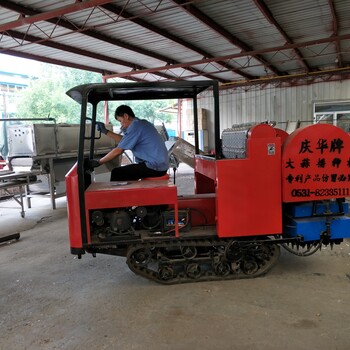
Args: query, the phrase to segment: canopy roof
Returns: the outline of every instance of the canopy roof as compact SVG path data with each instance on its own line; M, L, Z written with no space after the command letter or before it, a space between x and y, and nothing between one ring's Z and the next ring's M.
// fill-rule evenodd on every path
M342 0L179 0L81 0L2 0L0 6L0 53L12 55L102 73L105 78L117 77L135 81L160 81L183 80L192 81L205 79L218 80L222 88L246 85L271 83L288 84L312 83L318 79L344 79L349 77L350 49L350 1Z
M137 83L117 83L95 84L86 84L77 86L67 91L67 95L79 103L82 103L84 96L88 102L95 104L101 101L120 100L136 100L159 99L192 98L196 97L199 93L208 88L217 86L217 82L213 81L179 81L177 82L159 82Z

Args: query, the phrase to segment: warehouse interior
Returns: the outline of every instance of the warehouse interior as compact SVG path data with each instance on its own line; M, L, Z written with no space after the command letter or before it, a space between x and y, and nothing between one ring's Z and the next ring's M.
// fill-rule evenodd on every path
M21 191L19 202L10 198L0 202L0 333L0 349L82 349L90 346L105 349L285 349L349 349L347 321L349 317L350 239L345 239L341 244L323 246L311 257L299 257L282 251L277 265L264 277L232 280L162 285L133 274L123 257L104 254L76 256L70 252L65 176L76 160L79 127L54 126L55 128L35 126L35 130L45 136L42 148L33 158L44 170L38 182L29 175L15 187ZM196 119L201 152L216 154L218 136L235 127L246 128L261 124L273 125L289 134L300 127L318 124L335 125L350 134L350 3L346 0L217 0L63 0L2 0L0 6L0 54L99 73L102 83L126 82L140 84L215 81L218 87L220 128L216 131L215 89L202 92L196 109L189 98L178 98L176 112L181 123L179 135L193 144L193 114L197 114ZM179 153L180 163L175 171L169 170L170 181L175 182L178 196L195 194L193 163ZM27 184L39 186L44 180L48 189L45 196L28 196ZM100 155L115 145L102 139L98 141ZM14 157L13 166L25 166L21 157ZM16 128L7 134L19 140ZM110 168L99 169L102 177L109 173ZM350 160L349 148L343 151ZM254 210L264 213L264 206Z

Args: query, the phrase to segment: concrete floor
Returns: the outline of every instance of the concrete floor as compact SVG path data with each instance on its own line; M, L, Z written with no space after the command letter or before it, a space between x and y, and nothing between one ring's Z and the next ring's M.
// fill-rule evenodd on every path
M158 285L135 275L128 269L124 258L98 255L96 259L86 254L80 261L71 255L69 248L65 197L57 200L57 210L52 210L48 199L34 199L32 209L26 210L26 217L22 219L17 209L0 209L0 235L21 232L21 240L0 245L0 349L109 349L165 349L176 350L199 349L203 350L224 349L267 349L344 350L350 348L350 246L348 241L330 251L328 247L308 258L300 258L283 251L279 263L267 276L255 279L219 282L208 282L169 286ZM187 174L179 174L177 178L181 189L181 175L185 183L192 178Z

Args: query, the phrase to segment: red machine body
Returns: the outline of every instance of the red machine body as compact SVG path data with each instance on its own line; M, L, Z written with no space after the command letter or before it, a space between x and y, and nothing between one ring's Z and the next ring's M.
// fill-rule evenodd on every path
M216 193L216 229L219 237L235 237L274 234L282 233L281 186L281 141L273 127L263 124L252 127L249 131L247 141L247 156L243 159L227 159L216 161L207 157L197 156L195 163L195 173L196 193L202 193L211 190Z
M350 237L350 219L347 215L349 209L345 199L350 194L350 137L343 130L331 125L312 125L297 130L290 135L265 123L252 126L226 129L219 136L218 89L216 82L199 82L154 83L142 84L93 84L78 86L67 93L82 105L80 143L77 163L66 176L69 229L71 252L81 257L86 251L94 256L98 253L125 256L129 267L133 272L155 281L168 284L208 280L215 280L256 277L266 273L277 261L282 247L293 253L294 245L300 250L294 254L309 255L319 250L322 244L340 243L345 238ZM150 99L160 95L166 98L193 98L195 108L198 93L209 87L213 89L215 125L215 155L199 155L198 142L198 123L195 111L196 147L194 174L195 194L178 196L177 186L168 179L154 178L123 182L94 182L93 170L87 167L84 159L94 157L94 141L100 137L95 131L97 105L100 101L120 99ZM86 116L88 103L92 103L92 118ZM91 135L86 135L86 124L92 122ZM90 143L89 154L86 154L86 143Z
M122 184L110 182L92 182L85 192L85 202L87 243L90 244L94 241L91 237L90 227L91 221L91 212L98 209L119 208L138 206L166 205L173 210L175 219L174 230L175 236L179 238L178 215L178 209L192 208L191 226L214 226L218 237L235 237L278 234L282 233L281 166L281 141L272 126L262 124L251 128L247 141L247 159L228 159L217 161L212 158L204 156L196 156L195 163L195 183L196 195L177 197L177 187L168 180L147 179L140 181L131 181ZM77 166L67 174L67 195L69 199L68 213L70 218L77 218L79 211ZM71 247L82 248L81 229L79 221L70 219ZM186 232L181 235L186 237Z
M79 184L77 170L77 163L72 168L67 174L65 179L66 179L67 205L68 218L69 230L70 244L72 252L81 250L83 246L83 233L81 225L80 213L79 192Z
M349 188L350 174L350 137L346 132L339 128L326 124L316 124L298 129L287 138L283 146L282 163L282 178L283 202L296 202L321 200L346 197L350 196Z

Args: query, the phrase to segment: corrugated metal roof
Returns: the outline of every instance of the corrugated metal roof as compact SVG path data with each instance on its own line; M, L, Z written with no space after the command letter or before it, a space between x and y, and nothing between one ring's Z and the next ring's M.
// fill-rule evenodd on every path
M258 83L260 78L265 83L268 78L276 80L290 78L306 79L310 75L350 73L349 65L350 57L350 1L344 0L244 0L120 0L108 1L94 0L77 2L73 0L56 1L52 0L2 0L0 6L0 52L18 56L38 59L42 61L100 71L109 76L142 79L146 81L180 79L193 80L206 78L219 80L223 85Z

